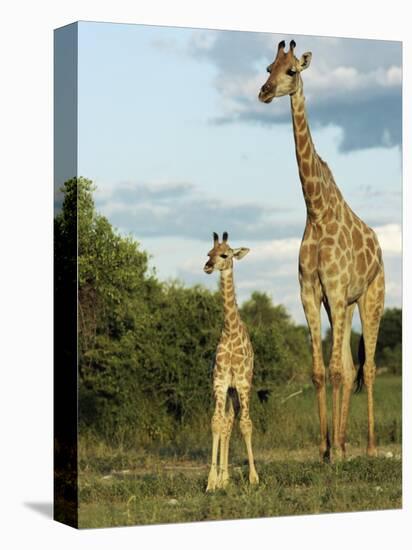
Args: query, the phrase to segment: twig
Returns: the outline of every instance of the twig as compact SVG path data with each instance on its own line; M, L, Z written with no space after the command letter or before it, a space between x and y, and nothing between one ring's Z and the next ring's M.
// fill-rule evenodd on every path
M304 392L303 391L301 388L299 391L293 393L281 400L281 404L285 403L285 402L291 398L296 396Z

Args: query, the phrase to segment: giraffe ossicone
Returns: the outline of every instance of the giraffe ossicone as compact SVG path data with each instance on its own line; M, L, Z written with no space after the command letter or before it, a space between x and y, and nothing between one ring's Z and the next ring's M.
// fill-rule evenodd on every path
M233 259L240 260L250 251L245 247L233 249L228 244L228 234L224 231L221 243L217 234L213 232L213 247L208 254L209 258L204 267L204 273L211 274L216 270L220 272L224 314L224 324L217 349L213 375L213 389L215 401L215 410L211 421L212 433L212 461L206 490L210 492L226 486L229 480L229 443L235 417L234 396L232 389L237 392L240 409L240 429L245 441L249 464L249 482L256 485L259 480L255 467L252 446L252 423L249 413L250 394L253 374L253 350L247 329L240 316L236 301L233 274Z
M325 372L322 350L320 308L323 303L328 315L332 330L332 347L329 370L332 387L332 406L333 450L336 457L345 456L345 443L350 399L355 379L364 381L367 390L368 434L367 454L375 457L377 453L374 428L373 386L376 368L374 358L379 327L384 305L384 270L381 250L375 232L354 213L344 199L334 180L331 170L316 152L311 135L306 113L301 72L310 66L312 52L306 52L298 59L294 54L295 42L291 41L289 49L286 53L283 40L279 45L275 59L267 68L269 76L259 91L259 100L266 104L278 97L290 95L296 157L307 213L306 224L299 254L299 279L301 290L301 298L311 337L312 351L312 378L316 389L320 424L320 455L325 460L329 460L331 447L328 428L326 403ZM352 318L356 304L359 309L363 332L361 343L364 359L356 376L350 345Z

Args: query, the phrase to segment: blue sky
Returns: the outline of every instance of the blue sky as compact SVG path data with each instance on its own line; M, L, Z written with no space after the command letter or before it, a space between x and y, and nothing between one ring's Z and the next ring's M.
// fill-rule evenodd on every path
M249 246L252 252L235 268L239 302L248 298L254 289L267 291L276 303L284 303L297 322L303 322L297 275L297 255L306 215L296 164L289 101L286 97L265 105L258 103L257 94L266 77L265 67L272 61L279 39L291 40L289 35L188 29L84 22L79 24L79 173L97 183L96 205L122 233L132 233L151 257L160 279L179 278L188 284L200 283L215 289L218 276L207 276L201 271L211 242L211 232L228 230L232 246ZM314 37L294 35L297 55L309 50L313 53L311 66L303 75L308 114L316 149L328 163L347 202L370 225L377 230L383 248L387 278L387 306L401 306L401 44L394 42Z

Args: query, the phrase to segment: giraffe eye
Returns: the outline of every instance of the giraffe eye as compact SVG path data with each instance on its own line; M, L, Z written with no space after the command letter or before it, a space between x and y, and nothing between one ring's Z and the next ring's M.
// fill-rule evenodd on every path
M286 73L288 75L292 77L295 76L296 72L296 69L290 68L292 69L288 69Z
M225 259L229 256L227 254L221 254L220 257Z

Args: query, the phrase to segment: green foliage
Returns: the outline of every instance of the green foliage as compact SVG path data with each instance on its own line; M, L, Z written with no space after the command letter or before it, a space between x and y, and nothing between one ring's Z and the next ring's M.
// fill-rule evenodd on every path
M274 306L267 294L259 292L253 292L250 300L244 303L241 309L242 318L248 326L255 354L255 365L254 386L261 392L292 379L299 381L309 379L311 359L307 327L296 326L282 305Z
M376 358L378 367L384 367L394 374L402 374L402 310L398 308L389 308L385 310L381 320L376 352Z
M177 282L163 286L163 296L156 315L155 331L147 336L146 364L143 375L142 382L147 390L156 386L166 411L182 423L193 411L209 406L211 399L211 371L214 355L222 324L222 309L219 296L201 287L186 288Z
M402 339L402 310L398 308L386 308L381 320L378 340L377 349L378 352L387 347L392 348L401 343Z
M400 342L393 347L386 347L382 349L379 355L379 363L386 368L393 374L402 375L402 347Z

